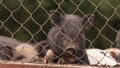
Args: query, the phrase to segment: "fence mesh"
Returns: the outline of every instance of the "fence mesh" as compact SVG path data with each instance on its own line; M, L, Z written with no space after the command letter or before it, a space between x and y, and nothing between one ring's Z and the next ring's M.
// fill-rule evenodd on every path
M75 46L79 44L79 42L73 41L75 39L71 37L77 37L77 40L78 38L79 37L85 40L79 40L87 43L81 43L84 46L89 50L89 48L96 48L103 49L110 48L114 47L119 48L120 44L120 40L119 36L120 36L119 32L120 24L119 25L120 19L120 1L118 0L92 0L44 0L9 0L0 0L0 33L1 37L0 42L1 47L3 44L4 46L9 45L13 47L7 47L1 48L1 53L6 53L11 57L15 56L15 57L11 59L15 59L16 55L21 62L21 58L25 57L23 56L17 56L20 54L27 55L27 61L26 59L22 59L22 62L34 62L29 59L34 58L38 55L38 51L41 55L41 46L27 46L26 42L27 43L31 45L39 45L46 44L41 40L46 40L46 38L50 38L47 40L50 40L48 44L43 48L42 52L47 51L45 47L50 46L48 45L55 45L55 49L54 46L52 47L56 52L56 45L58 49L62 49L63 51L61 54L57 53L57 58L64 54L65 50L66 50L66 46L58 45L62 43L63 43L67 45L72 45L76 45ZM67 23L72 17L68 16L69 20L68 21L66 20L64 25L61 28L58 24L54 23L52 24L58 27L54 28L56 29L52 29L51 21L56 22L53 20L51 20L51 16L52 16L50 12L52 10L56 11L53 14L56 12L61 12L64 16L70 14L76 15L80 16L80 20L74 19L76 21L71 21L70 24ZM80 21L81 21L84 17L88 15L88 14L95 15L94 19L94 23L87 21L88 22L92 25L92 28L88 31L84 31L84 33L80 32L83 31L85 27L81 26L80 28L73 23L71 22ZM73 33L74 31L75 28L78 34L78 36L73 36L77 34L72 33L72 32L68 33L72 28L73 26ZM104 51L105 55L103 56L104 58L109 51L105 50L103 51L98 51L96 52L103 53ZM80 50L84 53L81 53L83 56L87 54L84 52L84 48L80 47L81 48ZM77 55L73 55L69 58L77 58L79 59ZM101 64L102 59L98 61L96 57L97 62ZM22 44L21 47L16 47L16 45L19 45ZM35 57L31 56L31 52L32 53L36 56ZM66 32L62 32L62 29L65 29ZM48 56L52 57L53 53ZM50 32L48 31L52 30L51 34L49 34ZM119 53L118 51L116 56L115 54L115 58ZM64 63L63 59L60 62ZM16 49L18 49L17 51L18 53L16 54ZM28 51L27 48L31 48ZM5 56L6 58L8 59L10 58ZM70 61L73 61L77 59L74 59ZM67 16L62 18L64 18L65 19ZM91 19L89 17L89 16L87 18ZM57 38L57 40L55 39L53 38ZM72 42L72 44L71 44L71 40ZM57 17L60 15L56 16ZM55 33L56 35L53 34ZM65 38L60 38L63 37Z

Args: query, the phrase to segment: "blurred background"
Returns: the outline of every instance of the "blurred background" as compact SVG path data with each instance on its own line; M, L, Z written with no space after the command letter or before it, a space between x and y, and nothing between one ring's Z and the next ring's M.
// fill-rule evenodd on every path
M56 10L61 12L64 14L75 14L80 16L81 17L88 14L94 14L95 16L95 21L92 29L88 31L85 32L86 36L87 46L89 48L98 48L103 49L112 47L116 47L114 43L115 39L116 39L116 35L120 27L120 0L0 0L0 35L7 36L14 38L20 41L28 42L32 43L36 43L42 40L46 39L47 35L48 32L51 27L50 22L49 15L49 11L52 10Z

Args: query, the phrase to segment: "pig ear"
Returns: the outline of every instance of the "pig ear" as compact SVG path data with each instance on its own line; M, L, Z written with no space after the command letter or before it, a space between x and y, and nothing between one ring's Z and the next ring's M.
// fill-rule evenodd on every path
M54 26L59 26L60 25L60 21L61 21L63 15L59 12L55 10L51 10L50 12L51 16L50 19L51 17L51 25Z
M94 19L95 15L91 14L89 14L85 16L82 18L82 22L81 20L83 27L84 25L83 29L86 30L90 30L92 27L93 22L94 24Z
M111 51L109 53L113 58L117 60L119 58L115 52Z
M9 46L4 46L2 49L3 52L6 58L11 59L12 59L15 52L15 49L13 47Z

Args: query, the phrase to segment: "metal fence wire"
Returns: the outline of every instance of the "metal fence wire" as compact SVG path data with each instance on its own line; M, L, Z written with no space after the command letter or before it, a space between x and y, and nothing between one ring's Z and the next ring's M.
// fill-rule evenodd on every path
M22 62L44 63L75 64L87 64L91 63L89 64L106 65L106 62L107 64L112 66L116 64L119 64L120 60L119 61L120 52L119 47L120 49L120 30L119 32L120 26L120 1L118 0L65 0L0 0L0 48L0 52L1 60L9 61ZM107 62L106 60L111 60Z

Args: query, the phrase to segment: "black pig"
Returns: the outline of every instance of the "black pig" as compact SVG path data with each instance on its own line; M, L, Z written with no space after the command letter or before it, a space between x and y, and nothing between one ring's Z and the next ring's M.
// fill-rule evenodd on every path
M41 54L40 52L43 50L42 45L45 45L44 42L45 44L45 41L41 41L38 43L33 44L31 43L24 43L21 41L16 40L16 39L4 36L0 36L0 60L12 60L22 62L35 62L41 60L41 58L37 59L35 58L40 56L37 55L39 54L43 55L43 53Z
M22 43L22 42L17 41L16 39L4 36L1 35L0 38L0 59L3 60L10 60L12 58L9 58L13 55L8 51L12 51L11 50L13 51L9 46L15 47ZM2 49L6 49L5 50L7 49L7 54L8 53L11 55L7 56L4 54L4 50ZM3 50L3 51L2 52L2 50Z
M79 17L79 16L71 14L65 15L63 15L59 12L52 10L51 13L51 23L52 27L49 32L48 35L46 47L48 50L48 51L45 56L43 62L46 63L51 63L53 62L53 58L58 58L58 57L63 60L62 61L60 60L59 59L58 63L70 63L75 64L73 63L85 64L89 64L89 61L85 50L86 46L86 44L84 36L84 32L85 30L89 30L92 26L94 19L94 15L90 14L87 15L82 18ZM54 57L55 56L57 57Z
M30 62L34 62L39 61L41 60L38 58L38 53L39 53L36 47L36 46L32 46L32 45L25 43L23 43L15 47L9 46L3 46L2 51L2 56L0 56L2 60L10 60L18 62L25 62L23 63L28 62L26 63ZM37 46L37 47L38 47L39 46ZM40 49L40 46L39 47ZM40 51L40 50L39 49L39 51Z

